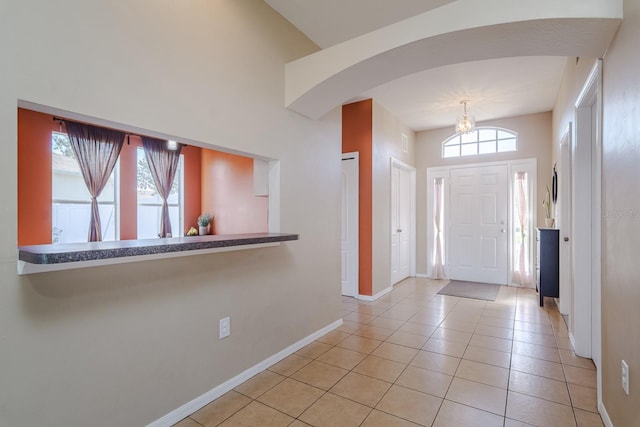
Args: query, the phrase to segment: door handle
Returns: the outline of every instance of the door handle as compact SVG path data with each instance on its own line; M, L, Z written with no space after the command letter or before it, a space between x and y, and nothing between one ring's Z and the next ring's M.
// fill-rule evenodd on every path
M564 242L568 242L569 241L569 237L564 237Z
M402 229L397 229L397 231L398 233L402 232Z

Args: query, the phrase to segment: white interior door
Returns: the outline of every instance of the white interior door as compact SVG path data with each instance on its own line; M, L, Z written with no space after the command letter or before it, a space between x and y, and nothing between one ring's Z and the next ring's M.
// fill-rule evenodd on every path
M411 194L412 190L411 175L411 171L394 164L392 166L391 191L391 284L394 284L410 276L411 271L412 235L412 205Z
M508 284L508 165L493 165L475 167L452 169L450 181L450 221L448 245L448 275L450 279L501 284Z
M342 202L341 206L342 218L341 236L342 276L342 295L355 297L358 293L358 240L359 212L358 208L359 204L358 169L358 153L348 153L343 155L342 164Z

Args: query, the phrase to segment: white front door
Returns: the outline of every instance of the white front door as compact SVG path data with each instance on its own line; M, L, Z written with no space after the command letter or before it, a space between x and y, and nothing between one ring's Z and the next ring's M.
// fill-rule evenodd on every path
M451 169L450 188L450 222L448 262L448 275L450 279L501 284L508 284L508 165L495 165L455 169Z
M342 164L342 234L341 254L342 258L342 295L355 297L358 293L358 240L359 212L358 207L359 203L358 174L358 153L348 153L343 155Z
M411 178L411 171L394 164L392 166L391 189L391 203L392 207L391 214L391 284L394 284L410 276L411 264L411 240L412 236L411 211L412 207L411 200L411 191L412 187Z

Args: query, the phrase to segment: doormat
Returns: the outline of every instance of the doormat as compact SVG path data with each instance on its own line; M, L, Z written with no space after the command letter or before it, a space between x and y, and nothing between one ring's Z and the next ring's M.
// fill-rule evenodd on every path
M451 280L448 284L441 289L437 294L444 295L453 296L473 299L477 299L491 301L495 300L500 289L500 285L484 283Z

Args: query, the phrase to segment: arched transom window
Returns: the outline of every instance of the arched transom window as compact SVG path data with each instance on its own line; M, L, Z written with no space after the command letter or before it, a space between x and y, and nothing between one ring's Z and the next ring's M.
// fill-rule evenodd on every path
M447 158L474 155L517 151L517 133L505 129L489 127L480 127L467 134L462 134L458 133L452 136L443 142L442 157Z

